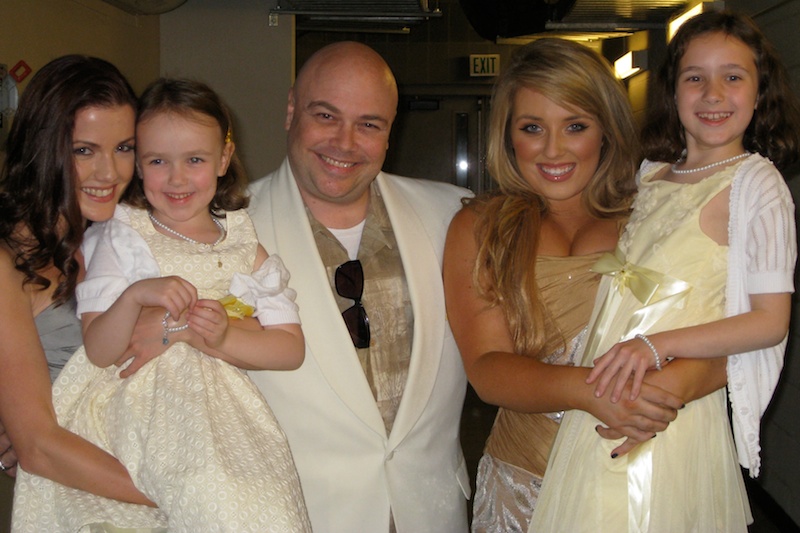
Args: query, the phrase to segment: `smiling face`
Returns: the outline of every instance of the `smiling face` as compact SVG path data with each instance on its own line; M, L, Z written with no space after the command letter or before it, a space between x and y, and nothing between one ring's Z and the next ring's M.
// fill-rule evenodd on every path
M695 165L717 161L743 153L743 136L753 116L758 96L758 72L754 55L750 48L737 38L718 32L699 35L690 42L679 64L679 70L676 79L676 100L679 117L685 131L688 157Z
M580 206L581 195L595 174L599 164L603 139L603 131L595 117L580 109L562 107L539 92L522 86L516 93L509 125L516 163L521 175L534 191L546 198L553 208Z
M225 143L218 123L212 118L195 112L185 115L166 112L156 112L137 124L137 159L143 183L144 192L156 218L174 230L186 234L196 234L210 228L215 231L210 214L209 207L216 193L218 176L225 175L234 148L232 142Z
M288 132L288 157L299 188L305 202L320 221L326 224L322 213L344 206L361 205L365 210L369 186L381 169L385 158L391 126L396 113L397 93L393 76L383 60L373 51L361 45L344 44L330 47L308 61L290 93L285 126Z
M127 105L108 107L91 106L80 109L75 115L72 142L73 161L75 171L78 202L84 219L97 222L108 220L112 217L117 203L133 176L135 158L134 143L135 114L133 108Z

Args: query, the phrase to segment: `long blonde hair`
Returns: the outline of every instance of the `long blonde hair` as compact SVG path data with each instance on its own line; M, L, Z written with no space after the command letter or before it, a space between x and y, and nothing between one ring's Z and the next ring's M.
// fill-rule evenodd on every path
M589 214L598 218L624 217L628 212L639 158L636 127L624 87L614 76L609 64L599 55L582 45L570 41L546 38L535 41L519 49L496 82L493 92L487 155L488 171L499 187L499 192L480 197L469 203L477 210L476 235L478 253L474 271L475 282L490 305L499 305L503 310L518 352L539 357L546 341L548 328L554 327L540 300L535 271L541 221L547 215L548 205L547 199L533 191L519 171L511 141L510 121L516 92L523 87L535 90L563 107L580 109L594 116L604 131L599 166L581 197Z

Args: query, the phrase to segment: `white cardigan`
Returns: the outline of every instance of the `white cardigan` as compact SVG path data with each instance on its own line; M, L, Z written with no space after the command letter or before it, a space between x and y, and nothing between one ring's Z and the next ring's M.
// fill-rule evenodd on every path
M794 207L791 195L782 176L770 161L758 154L752 154L740 164L733 179L729 207L729 245L726 293L726 316L733 316L751 311L749 294L794 292L793 276L797 252ZM740 465L749 469L751 477L758 476L760 467L759 444L760 420L774 393L783 364L788 335L778 345L765 349L729 356L727 366L729 399L732 407L733 431ZM639 175L646 175L650 166L664 164L645 161Z
M793 278L797 252L794 206L791 195L782 176L769 160L755 153L743 162L735 175L730 197L728 283L726 293L726 315L731 316L750 311L749 294L794 292ZM758 476L760 467L759 444L760 421L775 390L782 367L788 335L780 344L766 349L729 356L727 365L729 398L732 406L733 428L740 464L749 469L751 477Z

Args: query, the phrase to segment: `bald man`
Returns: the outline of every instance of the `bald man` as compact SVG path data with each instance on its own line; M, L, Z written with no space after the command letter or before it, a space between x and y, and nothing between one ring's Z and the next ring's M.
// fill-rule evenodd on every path
M270 253L279 253L291 273L307 344L304 366L293 372L251 372L287 435L296 463L315 533L462 532L467 530L466 500L471 490L459 441L459 422L466 384L463 367L446 318L441 273L442 254L447 226L468 191L448 184L394 176L381 171L398 102L397 84L387 63L370 47L345 41L322 48L303 65L289 94L286 121L288 157L278 170L252 185L251 213L261 241Z

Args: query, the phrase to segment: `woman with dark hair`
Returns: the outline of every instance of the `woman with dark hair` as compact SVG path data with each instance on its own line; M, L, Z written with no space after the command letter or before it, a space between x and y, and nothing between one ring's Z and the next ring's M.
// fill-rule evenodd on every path
M294 532L311 531L300 485L287 441L267 403L243 369L289 370L299 368L304 356L304 342L287 270L277 255L269 256L259 243L247 212L246 178L237 164L229 114L218 95L206 84L184 79L159 79L148 87L140 98L136 132L139 180L111 220L94 225L85 234L86 277L76 288L77 312L82 318L85 345L70 358L53 387L53 400L61 424L115 454L125 465L137 484L160 509L133 506L60 486L22 471L17 481L13 526L21 532L69 533L98 524L113 524L114 529L165 528L173 533L206 531L239 533ZM114 363L123 356L143 307L163 306L163 343L168 349L129 378L121 379ZM235 305L238 317L252 316L259 323L256 331L232 326L224 302Z
M112 64L100 59L71 54L49 62L32 79L23 94L7 142L7 156L0 183L0 292L4 299L0 312L0 419L11 442L0 442L0 469L15 474L15 458L24 469L72 487L114 499L152 505L135 487L125 469L113 456L58 426L51 399L51 381L75 349L82 344L80 323L75 314L74 291L84 272L79 250L87 224L109 219L134 173L134 135L136 98L128 82Z

